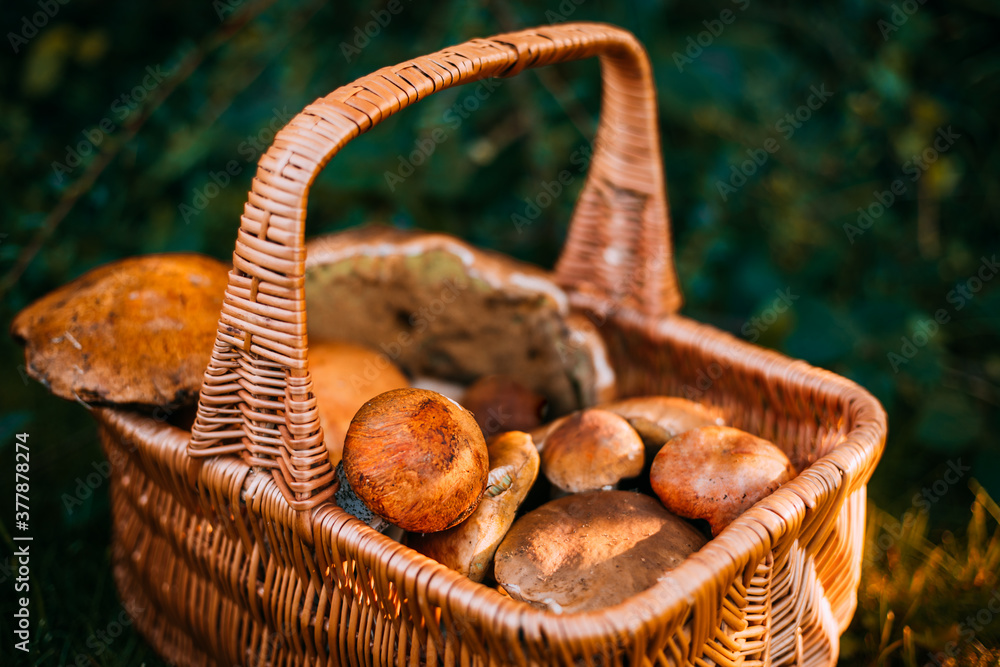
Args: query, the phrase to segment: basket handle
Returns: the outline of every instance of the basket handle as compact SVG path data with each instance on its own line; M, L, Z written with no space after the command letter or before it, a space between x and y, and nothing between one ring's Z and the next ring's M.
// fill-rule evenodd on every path
M681 302L670 255L665 187L660 154L655 93L649 61L641 44L629 32L603 24L567 23L471 41L370 74L309 105L281 130L260 161L242 217L214 350L205 375L188 451L192 458L239 452L249 464L269 468L290 505L297 510L312 508L332 495L334 472L327 458L308 366L304 282L304 236L308 191L317 174L344 145L397 111L441 89L490 77L508 77L528 68L600 55L603 80L602 109L593 157L554 276L567 289L614 302L653 317L676 310Z

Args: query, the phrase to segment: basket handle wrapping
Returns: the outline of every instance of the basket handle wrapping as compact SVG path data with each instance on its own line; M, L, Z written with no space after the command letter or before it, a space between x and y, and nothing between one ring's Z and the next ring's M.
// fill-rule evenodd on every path
M260 161L242 217L214 349L205 375L188 451L192 458L239 452L249 464L268 468L293 509L307 510L329 498L334 490L334 472L328 460L308 367L304 282L306 209L310 185L327 162L347 143L397 111L439 90L491 77L509 77L527 68L599 55L603 80L602 107L593 156L554 277L565 288L634 309L651 318L677 310L681 301L670 255L665 186L660 154L655 93L649 61L641 44L628 32L603 24L567 23L472 41L371 73L309 105L281 130Z

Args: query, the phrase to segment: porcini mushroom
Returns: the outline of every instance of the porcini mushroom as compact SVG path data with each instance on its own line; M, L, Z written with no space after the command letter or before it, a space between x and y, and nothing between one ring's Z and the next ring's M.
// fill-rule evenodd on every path
M643 439L648 457L652 459L664 443L679 434L694 428L713 425L726 425L719 410L683 398L666 396L644 396L625 399L602 405L602 409L618 414L627 420Z
M569 495L545 504L517 520L499 546L495 558L495 577L499 585L512 597L555 612L582 612L616 604L654 585L664 575L706 543L704 536L683 520L669 513L653 497L626 491L604 491Z
M313 384L313 391L317 399L320 421L323 431L331 464L336 466L341 459L345 436L352 418L368 399L389 390L408 387L406 378L386 356L363 346L342 342L323 341L309 344L309 361Z
M305 286L310 342L333 338L364 344L386 352L410 376L449 379L467 383L482 376L501 373L511 376L548 400L554 414L564 414L595 404L593 388L602 384L608 370L595 368L595 362L608 357L599 336L584 336L578 345L573 337L568 296L547 271L500 254L483 250L448 235L371 225L315 238L307 244Z
M458 524L475 510L486 488L489 470L487 448L481 431L470 413L454 401L428 390L405 388L385 392L366 402L352 420L346 435L339 476L342 482L336 496L337 502L347 510L357 499L376 516L409 532L436 532Z
M44 384L57 396L90 404L128 404L142 406L171 406L171 410L192 402L197 395L214 344L229 267L211 258L196 254L182 253L141 256L98 267L31 304L17 315L12 326L12 335L26 346L27 373Z
M587 409L569 416L554 430L548 434L541 456L541 468L548 480L561 491L572 493L611 488L621 480L639 475L644 465L644 445L638 434L625 419L613 413L599 409Z
M407 545L419 552L480 583L490 570L496 549L514 521L515 515L535 480L539 469L539 458L536 448L528 434L514 431L496 436L488 445L490 470L487 488L477 509L458 525L444 531L426 534L411 534L407 536Z
M512 377L504 375L489 375L481 378L470 386L460 402L472 412L487 438L503 431L529 431L540 426L546 402L544 397L532 391Z
M662 448L653 461L650 473L652 488L667 509L683 517L707 520L713 535L717 535L733 520L761 499L795 476L796 472L785 453L772 443L735 428L711 426L693 429L679 435Z
M410 387L430 390L445 396L459 403L466 392L466 387L459 383L445 379L426 376L415 376L410 383Z

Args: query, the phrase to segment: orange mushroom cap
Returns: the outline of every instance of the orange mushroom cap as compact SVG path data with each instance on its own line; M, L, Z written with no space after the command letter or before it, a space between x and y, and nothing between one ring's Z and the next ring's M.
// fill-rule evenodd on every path
M91 403L137 404L150 406L179 405L190 402L199 391L216 336L224 291L228 281L228 266L199 254L180 253L142 256L115 262L95 269L38 300L20 312L11 326L12 335L26 346L27 373L47 386L56 396Z
M436 532L457 524L475 510L486 488L489 470L487 447L481 431L470 413L452 400L429 390L407 388L385 392L365 403L352 420L346 436L342 464L346 478L357 497L376 514L393 524L410 532Z
M407 379L393 363L384 355L366 347L349 343L329 341L309 343L309 364L322 427L331 464L336 465L341 459L345 436L353 417L366 401L383 392L408 386Z

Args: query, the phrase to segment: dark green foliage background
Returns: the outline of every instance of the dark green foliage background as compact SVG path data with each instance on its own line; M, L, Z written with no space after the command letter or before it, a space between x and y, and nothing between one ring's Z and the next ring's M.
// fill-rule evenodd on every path
M997 117L1000 110L1000 3L984 0L924 4L861 0L815 3L643 0L403 2L400 14L349 59L343 52L383 3L132 2L71 0L15 54L6 36L0 72L0 276L9 275L36 237L44 243L1 302L3 326L26 304L91 268L124 257L160 251L199 251L228 261L257 154L246 144L280 112L295 113L309 102L370 71L468 39L562 19L606 21L627 27L647 46L655 69L676 259L689 316L739 334L786 289L799 298L756 342L853 378L876 394L890 414L891 439L870 487L871 498L891 516L902 517L922 488L942 478L949 460L960 460L994 497L1000 496L1000 347L1000 280L991 280L959 309L947 296L1000 250ZM311 191L309 233L320 234L371 220L444 231L547 267L555 261L581 178L520 233L510 219L564 169L579 174L569 157L590 141L599 110L599 67L591 60L509 79L456 130L449 128L445 112L470 94L459 88L434 96L358 139L331 162ZM31 433L33 653L14 655L16 664L154 665L161 662L130 628L106 645L94 633L109 631L121 612L110 576L107 484L81 494L79 483L102 460L92 422L81 406L56 399L21 374L21 352L5 335L0 343L0 459L10 471L15 432ZM148 66L170 69L195 53L204 57L131 138L113 102L141 82ZM117 126L97 147L114 158L90 188L74 190L95 156L63 175L52 167L106 117ZM964 478L931 506L932 537L963 528L972 496ZM716 185L770 137L781 147L724 202ZM431 158L392 191L384 176L441 126L446 134ZM896 373L888 358L941 308L951 319ZM864 233L851 239L844 228L900 177L906 190ZM858 620L843 641L846 664L872 660L880 627ZM904 165L949 126L961 137L912 183ZM807 101L812 85L834 93L790 138L775 124ZM726 9L736 17L692 62L679 67L677 58ZM182 211L232 159L240 171L201 211ZM18 1L0 7L2 32L17 34L39 5ZM2 656L12 656L11 577L3 572ZM45 234L46 215L79 192L79 200L51 234ZM7 554L13 517L9 477L5 472L2 523ZM237 31L224 28L243 13L251 20Z

